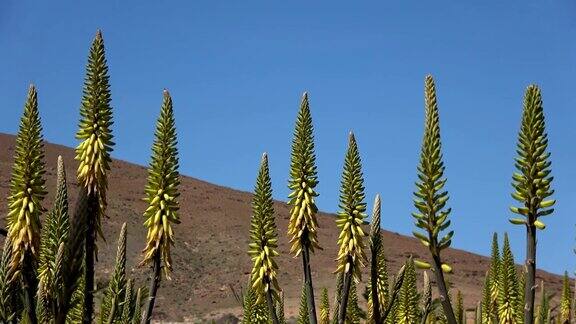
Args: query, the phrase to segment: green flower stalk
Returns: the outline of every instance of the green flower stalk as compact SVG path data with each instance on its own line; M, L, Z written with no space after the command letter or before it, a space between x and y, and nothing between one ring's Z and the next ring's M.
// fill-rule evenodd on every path
M153 268L152 279L150 283L150 295L148 305L144 315L147 323L151 320L152 312L154 306L156 293L160 280L161 263L164 264L165 275L168 279L172 268L171 254L170 249L174 242L174 234L171 225L180 223L178 213L179 207L177 199L179 196L178 187L180 183L178 170L179 166L177 144L177 138L172 100L169 93L165 90L163 94L163 101L159 117L156 125L155 138L152 148L152 155L148 173L148 182L145 189L146 198L143 199L150 205L144 213L145 220L144 225L147 229L147 242L143 252L144 256L141 265L151 263Z
M80 191L73 216L70 220L70 225L67 242L64 245L64 256L66 261L64 265L64 280L62 288L64 292L62 295L55 321L56 324L73 323L82 323L85 314L86 269L84 262L85 256L84 251L87 220L83 216L88 215L88 202L87 191L85 188Z
M269 316L270 315L268 307L262 302L257 303L257 294L251 286L251 283L249 283L243 297L243 310L244 312L243 317L242 324L269 324L270 321Z
M382 318L384 318L384 323L387 324L396 324L396 320L398 312L398 302L394 302L396 303L391 304L387 310L387 316Z
M148 173L148 183L145 190L146 194L145 200L150 205L144 213L145 220L144 225L148 230L146 247L143 251L144 255L143 264L151 262L156 254L160 253L165 266L165 273L168 278L172 268L170 248L174 241L172 224L180 224L178 213L179 207L176 199L179 195L178 187L180 183L178 170L179 164L178 160L177 139L172 101L169 93L165 89L160 115L158 119L155 134L156 138L152 147L152 156Z
M138 288L135 299L135 305L132 317L132 321L128 323L135 324L137 324L141 322L142 315L143 301L145 299L144 294L145 296L144 288Z
M278 266L274 258L280 254L277 252L278 242L278 236L274 218L274 214L271 181L269 173L268 157L266 153L263 153L254 191L254 195L252 204L253 208L253 213L251 222L249 252L248 253L254 262L251 274L251 284L257 296L257 304L266 299L271 315L272 320L275 324L279 324L274 308L274 301L279 299L278 293L280 290L277 280L277 276Z
M299 309L299 313L297 323L300 324L310 324L310 320L308 306L307 290L305 285L303 285L302 289L300 302Z
M403 265L393 279L393 285L389 293L389 299L386 304L388 306L383 310L382 321L385 323L395 323L396 315L397 317L398 305L397 300L399 295L401 291L405 276L406 265Z
M476 305L475 309L474 310L474 324L484 324L482 315L483 317L482 305L483 305L482 301L479 301Z
M380 195L376 195L373 210L370 237L371 263L371 279L369 289L369 297L368 301L369 309L368 311L370 320L375 323L382 323L382 309L386 307L388 296L388 278L385 259L382 244L382 239L380 231L381 225L381 206Z
M571 314L572 316L572 294L570 286L570 279L567 271L564 274L563 280L562 293L560 301L560 323L571 323L572 321Z
M536 323L541 324L549 324L551 323L550 318L550 298L547 291L546 290L544 285L544 281L541 281L540 288L541 286L540 299L540 304L538 308L537 315Z
M419 318L419 296L416 284L416 272L413 260L411 258L406 264L405 276L403 282L398 301L398 306L396 323L403 324L408 324L417 323Z
M575 282L575 286L573 290L572 289L573 295L573 297L571 303L571 318L573 321L576 317L576 281L572 281Z
M498 299L499 324L514 324L523 323L523 315L518 306L520 303L520 296L517 288L518 286L518 276L513 255L510 246L508 236L507 234L504 235L502 258L498 283L499 288Z
M120 302L122 308L121 319L120 323L131 323L136 305L135 303L136 297L134 291L134 279L129 279L127 282L124 296L124 300Z
M489 268L486 274L482 295L481 310L480 315L483 323L491 323L498 322L499 313L498 306L499 298L498 300L500 271L501 259L499 249L497 233L494 233L492 238L491 255L491 260Z
M282 291L280 291L279 295L279 299L277 303L276 304L276 315L280 324L286 324L285 314L284 299L284 295Z
M464 308L463 303L463 298L462 294L460 290L458 290L457 295L456 314L456 319L458 324L465 324L466 321Z
M498 317L498 303L499 281L499 271L501 263L498 242L498 237L496 232L493 235L491 255L491 262L489 270L489 278L490 302L489 307L487 311L491 312L493 317L497 319Z
M10 268L13 279L17 277L22 270L27 255L29 255L29 265L35 267L36 259L38 255L40 239L40 215L44 210L42 202L46 194L44 174L45 172L44 151L41 122L39 114L36 88L32 84L29 89L18 133L16 139L16 143L8 203L8 214L6 218L8 229L8 235L11 239L13 252Z
M39 282L43 282L47 283L51 282L55 274L53 267L55 263L56 255L60 245L67 241L70 226L68 210L69 208L65 168L62 157L58 155L57 166L57 184L55 201L52 209L47 215L41 237L40 253L38 271Z
M432 287L429 278L428 273L424 270L423 277L423 290L424 288L422 301L423 303L423 307L421 313L422 314L420 323L425 324L432 309Z
M118 242L116 260L114 271L103 298L99 315L100 317L98 323L103 324L112 323L116 323L120 321L122 317L123 306L129 307L129 305L122 305L127 292L126 263L126 249L127 227L125 222L121 229Z
M240 296L242 301L243 314L242 317L242 324L250 324L253 310L253 298L254 296L253 291L251 287L251 279L250 277L247 287L242 291Z
M79 129L75 137L81 141L76 150L76 158L79 162L78 173L78 180L81 186L87 188L89 194L93 193L97 195L99 204L99 212L96 219L96 228L101 235L101 217L104 213L106 207L107 173L110 169L110 155L113 144L111 127L113 123L112 118L111 97L108 70L102 33L98 31L91 46L89 55L80 111L81 118L79 124Z
M0 323L10 323L15 322L16 315L15 302L18 297L15 282L10 280L9 269L12 256L12 245L9 238L5 238L4 245L2 252L2 255L0 259Z
M518 156L515 160L515 166L517 170L513 175L512 185L514 189L512 197L520 203L521 207L511 207L512 212L522 217L509 219L513 224L526 225L526 257L525 264L527 271L524 292L525 303L524 308L524 324L532 324L534 320L534 311L536 256L536 229L545 229L545 224L538 218L552 214L554 210L552 207L556 202L549 197L555 192L550 188L553 178L550 174L551 170L550 154L547 150L548 144L548 138L545 129L545 120L540 89L534 85L529 85L526 90L524 98L522 119L518 137L517 150Z
M36 310L39 322L44 323L48 323L55 319L58 312L65 312L58 307L63 304L62 297L65 293L63 287L66 274L62 264L66 259L64 246L68 239L70 224L68 210L68 199L65 168L62 157L59 155L57 163L57 181L55 202L53 207L46 217L41 237L40 254L38 268L38 301Z
M317 323L313 286L310 265L310 252L314 252L316 248L320 249L317 234L318 223L316 217L317 209L315 199L318 195L314 189L318 183L314 149L313 127L309 104L308 95L304 92L296 122L292 144L289 187L291 191L288 203L291 207L288 231L291 247L291 252L296 257L302 253L303 266L305 285L307 290L309 318L312 324Z
M336 259L338 264L336 272L344 275L344 284L341 302L339 309L339 323L343 324L346 316L348 297L352 279L358 283L361 278L361 271L360 266L365 266L367 259L365 252L365 245L363 240L366 235L361 226L367 216L365 213L366 208L362 169L360 155L354 134L351 132L349 135L349 140L347 152L345 157L344 168L341 182L339 211L337 215L336 224L340 230L340 234L338 239L339 251Z
M449 198L448 192L443 189L447 180L444 176L445 165L442 160L439 113L437 102L435 85L432 76L428 75L425 80L425 127L422 147L418 169L418 180L416 184L417 189L415 194L414 202L417 212L412 214L415 219L417 227L425 231L425 233L414 231L414 236L420 240L429 250L433 261L433 266L441 302L449 324L456 324L454 312L448 294L443 272L451 272L451 267L441 261L441 251L450 246L452 237L454 233L453 231L439 237L450 225L448 218L451 208L445 208ZM417 262L418 267L430 268L431 266L423 262Z
M84 296L85 296L84 323L91 323L93 315L94 269L95 257L97 253L96 241L97 233L104 238L101 228L101 221L106 209L107 174L110 169L110 154L113 146L111 129L112 123L112 109L110 105L111 99L108 71L102 34L98 31L92 43L89 53L80 112L79 129L76 136L80 143L77 147L75 159L79 161L77 176L80 187L86 190L87 200L85 241L85 266L86 276Z
M524 312L525 298L524 290L526 282L526 272L522 270L518 273L518 283L516 287L517 289L517 294L519 301L517 305L518 309L518 311L517 309L518 314L522 314Z
M332 322L334 324L338 324L339 318L338 319L339 314L339 310L342 297L344 282L342 273L337 273L336 280L336 288L334 300L334 309L333 314L334 314Z
M360 324L360 320L362 315L362 311L359 306L356 285L354 281L352 281L351 284L349 296L349 300L347 304L346 319L346 323L351 324Z
M8 214L6 218L8 229L7 235L12 245L11 259L8 274L11 282L21 278L24 295L24 301L28 319L33 323L36 323L35 304L34 298L37 287L36 271L40 240L40 215L44 210L42 202L46 194L44 177L45 169L42 129L38 108L37 93L34 86L30 86L16 139L14 158L8 201Z
M325 287L322 291L321 299L320 316L320 324L330 324L330 307L328 293L328 291Z
M485 323L490 324L499 322L496 317L498 309L497 308L497 304L493 304L491 293L492 280L491 275L489 271L487 271L482 292L482 299L480 303L480 307L479 312L476 317L480 319L480 323L484 324ZM494 305L496 308L496 316L493 309Z

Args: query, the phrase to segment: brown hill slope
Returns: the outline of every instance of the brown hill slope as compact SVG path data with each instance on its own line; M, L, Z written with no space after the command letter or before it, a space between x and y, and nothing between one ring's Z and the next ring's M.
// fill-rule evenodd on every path
M230 285L237 290L246 283L251 263L246 253L251 209L251 194L215 185L183 175L181 189L181 224L175 227L176 245L173 250L174 272L172 281L163 281L156 306L155 318L172 321L181 321L211 317L226 313L239 315L241 311L231 292ZM145 285L149 269L137 267L145 236L141 215L146 206L141 200L146 180L146 171L144 167L116 160L112 164L112 171L110 176L108 218L103 223L107 242L99 242L100 253L97 268L98 283L103 284L110 274L115 253L115 243L122 223L127 221L129 235L127 252L129 275L136 278L140 284ZM463 293L467 307L472 307L480 297L482 283L489 259L479 255L456 249L448 249L444 255L456 271L449 278ZM285 292L288 316L297 314L302 279L300 259L294 259L288 255L288 243L285 235L289 210L284 202L276 201L275 208L280 235L279 281ZM313 278L318 298L321 287L328 287L332 301L334 289L334 277L337 231L332 214L320 213L319 218L320 229L319 240L324 249L312 256ZM50 208L54 193L57 155L62 155L67 167L69 188L72 206L77 196L75 173L76 163L73 159L73 150L67 147L46 143L48 197L44 204L46 208ZM392 271L396 271L408 255L427 256L426 251L416 239L383 230L385 248ZM0 202L0 214L4 215L14 146L14 136L0 134ZM538 277L546 281L549 288L558 291L561 284L560 276L538 271ZM3 216L0 224L4 224Z

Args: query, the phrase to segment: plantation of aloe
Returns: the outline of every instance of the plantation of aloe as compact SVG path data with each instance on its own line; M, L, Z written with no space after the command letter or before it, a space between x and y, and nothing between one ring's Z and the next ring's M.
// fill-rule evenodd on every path
M518 102L523 107L517 139L510 193L516 202L509 214L510 227L519 226L525 230L526 259L517 268L506 230L493 234L491 261L485 276L481 299L473 301L475 309L465 309L463 296L457 285L451 283L450 276L459 267L446 261L445 252L456 234L453 228L442 145L439 97L433 76L424 77L424 124L419 160L415 168L412 210L405 213L414 223L413 235L426 249L427 255L408 256L398 271L389 271L386 245L380 232L387 216L380 211L387 197L366 197L362 160L362 142L352 131L348 134L340 185L338 211L332 225L340 232L336 241L321 241L316 200L320 195L315 146L313 113L308 92L302 95L300 106L296 108L287 185L290 191L287 200L289 217L287 229L278 227L273 197L270 158L264 151L255 173L249 231L245 233L245 258L253 264L248 274L237 273L244 287L235 293L242 310L241 323L289 323L281 277L279 238L283 235L289 242L292 267L301 269L302 286L296 299L300 300L296 323L311 324L377 323L522 324L574 323L576 316L575 294L569 276L565 272L561 295L554 299L546 284L536 278L538 233L546 229L546 218L553 215L555 202L552 169L541 89L530 84ZM114 146L113 128L123 126L115 124L103 33L97 31L89 50L76 135L75 175L66 174L63 157L57 159L57 185L50 189L46 184L46 160L38 94L34 85L29 87L17 134L7 200L6 235L0 261L0 323L151 323L161 283L171 279L175 266L171 249L179 243L178 226L181 217L195 217L180 214L179 202L187 197L180 190L178 139L171 94L164 89L155 129L145 186L140 189L147 208L138 211L147 236L141 244L140 266L148 269L149 281L143 285L130 276L127 266L126 246L131 228L123 223L119 237L108 237L101 227L107 219L109 177ZM328 244L337 246L332 275L335 295L314 282L312 261ZM115 265L102 292L97 295L96 268L100 244L118 244ZM68 192L73 181L79 192L76 201L70 201ZM54 197L51 208L46 208L45 197Z

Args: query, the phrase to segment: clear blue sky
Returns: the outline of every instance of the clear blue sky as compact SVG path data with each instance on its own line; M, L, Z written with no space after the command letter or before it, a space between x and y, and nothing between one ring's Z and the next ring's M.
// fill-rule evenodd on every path
M524 89L530 82L542 86L549 135L557 212L546 220L548 228L539 234L538 266L551 271L576 270L576 257L571 250L576 244L576 187L570 183L576 183L576 126L576 2L570 1L445 1L365 1L361 3L345 1L27 1L5 0L0 3L0 132L15 133L29 82L37 84L45 139L73 147L88 48L97 28L103 29L110 69L114 111L115 157L147 165L155 120L159 111L163 88L169 88L174 100L179 136L182 173L221 185L251 191L262 151L269 152L275 197L285 200L293 125L302 92L309 91L314 122L319 173L319 208L332 212L337 209L340 176L349 130L355 131L362 155L370 210L375 193L380 192L383 200L383 224L386 229L404 234L412 232L412 197L423 128L423 79L430 72L437 80L448 189L453 210L454 246L487 255L492 231L509 231L517 261L524 260L524 228L509 224L510 184Z

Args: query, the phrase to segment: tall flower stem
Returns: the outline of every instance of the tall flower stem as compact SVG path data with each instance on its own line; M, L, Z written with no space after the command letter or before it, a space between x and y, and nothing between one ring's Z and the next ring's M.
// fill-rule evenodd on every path
M170 274L172 270L171 247L174 243L174 236L172 225L180 223L178 212L179 206L177 199L179 195L178 187L180 183L178 169L179 167L176 130L172 99L168 91L164 89L161 110L156 124L155 139L152 146L152 153L150 165L148 169L148 180L145 189L146 196L144 200L150 204L144 213L145 220L144 225L147 229L146 245L143 251L143 259L141 265L152 263L149 300L141 323L150 323L155 302L157 290L161 279L161 269L163 268L167 279L170 279Z
M337 259L337 268L335 272L344 275L344 280L343 289L340 301L338 323L343 324L346 318L348 298L352 280L358 283L361 279L361 266L365 266L367 262L365 251L364 237L367 236L361 226L367 216L365 213L366 208L362 167L359 150L357 144L354 134L350 131L348 142L348 146L344 161L341 184L340 195L339 210L336 221L337 226L340 230L340 234L338 240L339 249Z
M147 304L146 302L146 307L145 312L142 319L142 324L149 324L151 321L157 293L161 278L161 260L160 253L156 253L154 256L150 283L149 290L150 295Z
M418 211L411 214L415 219L416 226L426 232L413 231L414 236L429 250L433 265L420 261L416 263L428 268L433 267L441 303L447 320L449 324L456 324L456 320L444 278L444 272L451 272L450 266L444 263L441 258L441 251L449 247L454 231L451 231L439 238L442 231L447 230L451 222L448 217L452 209L445 207L449 198L448 193L444 188L446 181L444 174L445 167L442 157L440 130L439 111L437 103L435 82L431 75L425 77L425 127L419 164L417 168L418 172L417 190L414 194L414 205Z
M510 222L517 225L525 225L526 231L526 253L525 266L527 271L524 294L524 324L534 324L534 313L536 258L536 229L544 230L545 224L538 218L553 214L555 201L549 198L554 192L551 188L552 177L550 168L551 164L549 160L550 154L547 150L548 139L545 127L544 113L540 89L534 85L529 85L525 92L521 125L518 137L517 150L518 155L515 159L515 166L517 170L513 175L512 185L514 189L512 197L520 203L521 207L510 207L513 213L518 214L522 218L511 218Z
M311 324L317 324L317 319L311 270L310 265L310 255L316 248L320 249L317 234L318 225L316 216L317 210L315 199L319 194L314 190L318 183L314 147L313 127L309 104L308 94L304 92L296 122L292 144L289 187L291 191L288 204L291 206L288 230L291 246L290 252L296 257L301 254L303 269L309 320Z
M106 194L108 181L107 176L111 160L110 155L113 146L111 129L112 123L112 109L110 105L111 99L108 70L102 33L98 30L89 51L80 115L79 129L76 135L80 142L76 149L76 158L79 162L77 176L79 185L87 190L86 200L87 206L86 213L81 217L86 217L86 229L84 241L84 260L85 274L83 323L87 324L92 322L94 311L94 270L97 250L96 245L96 239L98 235L104 238L101 228L101 221L107 205Z

